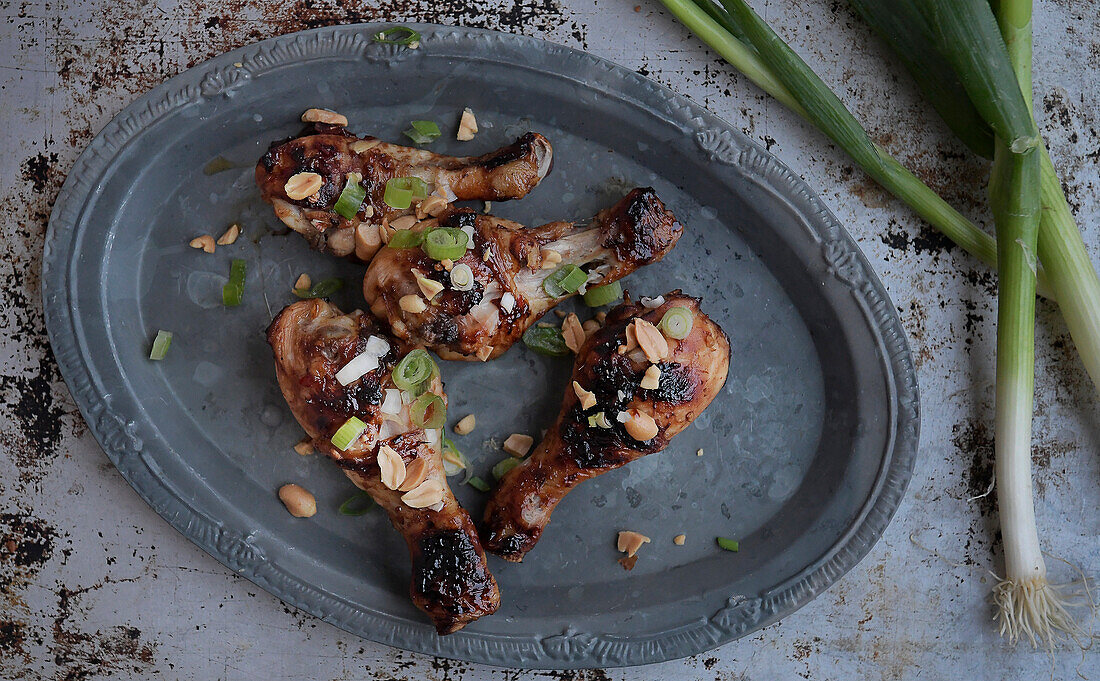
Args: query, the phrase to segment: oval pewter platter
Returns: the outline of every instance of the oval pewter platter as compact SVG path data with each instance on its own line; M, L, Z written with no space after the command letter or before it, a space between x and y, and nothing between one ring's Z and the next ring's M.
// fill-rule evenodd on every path
M157 87L125 109L92 141L68 176L52 214L42 270L47 327L63 374L94 435L126 480L166 521L229 568L297 608L365 638L415 651L497 665L556 668L635 665L693 655L744 635L797 610L838 579L870 550L898 506L910 476L918 438L918 390L904 331L881 284L839 222L795 174L728 124L683 97L609 61L540 40L474 29L422 25L419 50L374 44L369 36L386 26L362 25L318 29L271 39L211 59ZM253 185L253 166L271 141L294 134L305 107L332 107L348 116L351 130L398 142L410 119L438 120L445 133L430 149L451 154L483 153L533 129L555 144L555 170L526 200L493 205L493 213L529 224L590 216L635 186L653 186L687 228L668 258L623 280L633 295L655 295L676 288L703 298L703 307L731 336L732 358L728 384L708 410L664 451L582 485L561 504L539 546L518 566L490 559L504 597L500 611L451 636L439 637L407 598L408 560L403 542L380 511L349 519L336 508L354 490L333 464L291 450L302 435L279 394L263 331L275 312L294 299L289 290L300 271L349 281L333 300L346 309L362 306L358 267L309 251L299 236L286 236ZM503 456L498 444L511 432L539 433L554 417L569 374L570 360L541 357L519 345L491 364L442 363L451 405L450 421L475 412L479 427L458 442L481 477ZM315 492L321 510L308 521L287 515L274 490L292 480ZM242 306L223 309L219 295L233 257L247 260L249 272ZM630 573L616 563L615 534L625 528L653 537ZM198 233L220 234L232 221L243 224L244 237L210 256L187 246ZM472 143L453 141L458 114L466 106L476 111L482 130ZM159 328L176 334L165 361L148 361L149 343ZM479 518L485 497L451 478L461 501ZM739 539L738 554L717 549L716 535ZM219 156L236 166L211 175L203 171Z

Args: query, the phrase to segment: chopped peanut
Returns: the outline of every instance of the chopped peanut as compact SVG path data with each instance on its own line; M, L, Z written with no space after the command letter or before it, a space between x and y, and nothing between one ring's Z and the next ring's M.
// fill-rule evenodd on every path
M704 455L704 450L701 448L699 448L696 453L696 455L700 457Z
M594 317L597 322L602 325L606 322L607 312L605 311L601 311L596 313L595 317Z
M539 252L542 258L542 269L552 269L557 267L557 265L561 263L562 257L560 253L552 249L543 249Z
M619 531L617 538L617 550L626 553L629 557L633 557L638 551L643 544L652 542L649 537L633 531Z
M476 353L476 357L481 361L487 361L491 356L494 350L494 346L485 346L478 349Z
M657 365L651 365L646 371L640 383L641 388L649 390L655 390L659 388L660 384L661 370Z
M476 119L471 109L465 108L461 116L456 136L457 141L469 141L473 139L478 130Z
M284 186L285 193L291 200L302 200L314 195L320 190L324 183L323 178L319 174L311 172L301 172L290 177Z
M579 382L573 381L572 386L580 402L582 409L586 410L594 406L597 402L595 395L581 386Z
M416 214L417 218L423 220L426 216L438 217L446 209L448 202L443 198L437 195L433 195L428 197L419 203L416 208Z
M348 126L348 119L342 115L330 110L317 108L309 108L302 115L301 120L308 123L311 122L342 126Z
M584 322L582 326L583 331L585 332L586 338L590 337L601 327L600 323L593 319L589 319Z
M473 431L476 426L476 418L474 414L469 414L457 422L453 429L456 434L461 435L466 435Z
M378 449L377 460L380 470L382 484L389 489L394 490L398 489L406 479L407 473L405 464L400 454L389 445L383 445Z
M311 438L306 437L295 445L294 449L299 455L304 456L312 455L315 451Z
M642 442L649 441L658 434L659 430L652 416L635 408L625 413L628 417L624 422L624 426L628 434L634 439Z
M381 140L372 139L370 140L359 140L351 144L350 148L353 153L362 154L371 149L381 144Z
M417 284L426 299L430 301L437 295L444 290L443 284L435 280L424 277L417 277Z
M311 288L312 282L310 277L307 273L302 273L298 278L295 283L293 288L300 290L307 290Z
M673 538L673 542L675 545L682 546L685 544L686 538L685 534L682 533L677 535Z
M667 357L669 352L667 341L661 332L651 323L641 318L635 318L632 323L636 340L650 362L655 363Z
M190 247L203 250L206 253L213 253L215 250L215 240L209 235L203 235L192 239L189 243Z
M515 457L521 458L527 455L533 444L533 438L529 435L517 433L513 433L507 438L503 444L503 449L508 453Z
M240 227L238 223L233 223L217 241L217 245L231 245L237 240L240 234Z
M570 313L563 322L562 331L566 346L574 353L579 353L580 350L586 339L586 335L576 314Z
M422 483L427 476L428 471L428 467L424 458L419 457L410 461L406 468L406 475L404 479L396 489L406 492L412 490Z
M396 218L390 222L390 226L395 230L403 230L412 228L417 223L417 219L415 215L404 215Z
M435 506L443 501L444 489L442 483L436 480L428 480L402 495L401 500L407 505L413 508L427 508Z
M424 311L427 307L425 302L418 294L409 294L399 298L399 307L404 311L416 314Z
M301 518L310 517L316 514L317 509L315 497L306 489L296 484L287 484L279 488L278 496L292 516Z

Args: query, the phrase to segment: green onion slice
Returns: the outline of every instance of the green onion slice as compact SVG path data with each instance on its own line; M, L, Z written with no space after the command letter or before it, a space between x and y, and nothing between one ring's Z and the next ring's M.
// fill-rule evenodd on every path
M360 437L367 428L366 424L358 418L353 416L348 419L337 431L331 438L331 443L340 450L344 451L354 442Z
M456 259L460 258L466 253L469 240L467 234L460 229L452 228L437 228L426 234L422 246L427 255L435 260Z
M322 280L307 289L293 289L294 294L298 297L303 299L326 298L342 288L345 282L342 279L334 277Z
M231 263L230 277L228 282L223 287L223 304L228 307L232 307L240 305L242 298L246 272L246 262L241 259L234 259Z
M418 395L423 393L438 369L435 363L427 352L421 348L412 351L399 361L392 373L392 379L399 389Z
M369 493L362 491L346 499L340 506L338 510L340 514L347 516L358 516L363 515L369 511L373 506L373 500Z
M465 470L469 476L469 468L468 461L452 440L444 434L443 438L442 455L444 471L447 476L453 476Z
M590 307L599 307L615 301L622 297L622 287L617 281L609 284L589 289L584 295L583 299L586 305Z
M453 266L450 272L450 283L452 288L459 291L469 291L473 289L476 283L474 275L471 268L466 263L460 263Z
M693 325L693 316L690 310L684 307L677 306L669 309L662 318L659 324L660 329L671 338L681 340L687 337L691 332Z
M500 480L506 473L522 463L522 460L514 457L509 456L492 467L492 474L496 480Z
M348 177L345 185L334 207L334 211L338 214L347 219L353 219L359 210L366 196L366 190L359 181L353 181L354 177Z
M554 357L560 357L568 355L570 351L565 342L561 329L556 327L546 328L534 326L525 331L522 338L526 346L535 352L544 355Z
M441 428L445 424L446 418L446 407L441 397L433 393L428 392L423 394L414 401L410 408L410 414L412 421L416 426L427 429Z
M489 484L481 478L477 476L471 476L466 482L472 487L482 492L487 492L491 489Z
M724 537L717 537L716 540L719 547L727 551L734 552L739 552L739 542L735 540Z
M420 34L416 31L406 26L396 26L372 35L372 41L383 44L409 45L415 42L419 42L421 38Z
M432 121L420 120L410 122L410 128L406 129L403 133L417 144L428 144L441 136L441 132L437 124Z
M587 282L587 274L574 264L564 264L551 273L543 282L543 288L550 297L557 298L572 294Z
M413 248L420 246L424 239L424 234L410 229L397 230L391 237L387 247L398 249Z
M150 354L148 359L160 361L164 359L169 348L173 337L172 332L162 330L158 330L157 334L153 342Z
M403 189L396 185L390 179L385 186L383 199L384 203L393 208L398 209L407 209L411 206L413 194L411 190Z

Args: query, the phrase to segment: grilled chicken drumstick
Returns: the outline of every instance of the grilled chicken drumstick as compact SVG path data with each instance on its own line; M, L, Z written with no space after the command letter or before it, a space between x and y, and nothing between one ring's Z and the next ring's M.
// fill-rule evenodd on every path
M315 123L296 138L274 143L256 166L256 180L265 201L271 203L279 220L308 240L312 248L342 257L347 255L367 263L382 244L378 226L412 213L421 200L443 205L455 200L482 200L497 201L522 198L536 186L549 171L552 163L551 144L538 133L527 133L510 145L478 157L450 157L419 149L390 144L369 136L360 138L348 134L342 126ZM413 193L410 208L398 209L385 202L387 182L395 179L406 184ZM352 201L350 208L342 208L349 217L337 213L339 199L351 177L350 186L365 194L360 205Z
M282 310L266 332L274 353L279 384L292 412L318 449L326 453L389 514L390 520L407 541L412 561L411 595L415 605L428 614L441 634L452 633L479 617L493 613L499 606L499 594L469 514L459 506L447 485L441 457L441 433L437 424L445 418L445 397L437 368L424 351L415 351L411 358L397 340L378 331L371 317L358 311L345 315L333 305L317 299L297 302ZM424 391L414 402L410 395Z
M664 296L665 302L654 310L627 303L609 312L605 325L587 340L578 354L558 419L531 456L503 476L487 504L481 536L486 549L516 563L536 544L557 503L579 483L662 449L706 408L725 383L729 362L729 341L720 327L699 310L698 300L675 291Z
M400 232L375 256L364 277L364 295L376 317L388 321L393 334L413 344L430 348L445 359L486 360L502 355L547 310L578 291L577 286L613 283L641 266L660 260L677 242L683 228L650 188L633 189L624 199L584 223L554 222L531 229L513 222L465 209L446 208L435 217L418 223L408 232ZM572 284L563 289L552 281L572 268ZM453 252L455 239L468 245ZM447 248L429 242L437 235Z

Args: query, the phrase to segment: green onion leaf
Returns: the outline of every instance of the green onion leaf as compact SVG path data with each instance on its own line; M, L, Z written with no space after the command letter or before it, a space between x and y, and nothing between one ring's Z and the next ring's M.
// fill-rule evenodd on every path
M405 356L395 367L392 373L392 379L398 388L409 392L415 395L419 395L424 392L432 379L438 372L438 368L427 351L420 349L415 349Z
M514 457L509 456L492 467L492 474L496 480L500 480L506 473L522 463L522 460Z
M417 120L410 123L410 128L406 129L403 133L417 144L428 144L441 136L441 132L437 124L433 121Z
M342 279L334 277L322 280L307 289L293 289L293 293L298 297L304 299L326 298L342 288L345 282Z
M373 500L369 493L362 491L346 499L340 506L338 510L340 514L347 516L361 516L368 512L373 506Z
M231 263L230 277L228 282L223 287L223 304L228 307L232 307L240 305L242 299L246 273L246 261L239 259L234 259Z
M739 542L725 537L717 537L716 539L718 546L724 550L732 552L739 552Z
M473 476L466 481L470 486L482 492L487 492L491 489L490 485L481 478L477 476Z
M559 298L574 293L587 282L587 274L574 264L564 264L559 267L543 281L543 288L550 297Z
M367 428L366 424L358 418L353 416L348 419L337 431L331 438L331 443L339 450L344 451L354 442L360 437Z
M338 214L347 219L353 219L359 210L366 196L366 189L362 186L361 181L355 181L355 177L349 176L343 189L334 207L334 211Z
M162 330L158 330L157 334L153 342L150 354L149 359L158 361L164 359L169 348L173 337L172 332Z
M459 229L451 228L439 228L433 230L425 235L422 247L429 257L435 260L455 259L460 258L466 253L469 239L466 233Z
M372 35L373 41L382 44L409 45L420 42L421 36L417 31L405 26L396 26Z
M595 287L590 289L584 294L583 299L586 305L590 307L599 307L615 301L622 297L622 288L618 281L601 286Z
M410 414L412 421L416 426L427 429L441 428L445 424L446 418L446 407L441 397L433 393L428 392L423 394L414 401L410 408Z
M527 347L540 354L553 357L560 357L568 355L570 351L565 342L560 327L551 327L547 328L534 326L525 331L522 338Z
M674 339L681 340L687 337L691 332L693 325L693 316L690 310L684 307L679 306L675 306L666 311L659 324L660 329L669 337Z
M387 247L398 249L413 248L420 246L424 239L424 234L410 229L397 230L391 237Z

